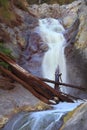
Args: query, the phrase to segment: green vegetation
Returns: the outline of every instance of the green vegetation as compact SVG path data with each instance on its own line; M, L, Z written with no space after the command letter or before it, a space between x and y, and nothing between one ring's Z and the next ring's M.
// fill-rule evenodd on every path
M10 57L12 57L12 54L11 56L12 51L10 49L5 47L4 44L5 43L0 43L0 52L5 54L6 55Z
M0 66L2 66L7 69L10 69L9 63L8 65L6 62L1 61L0 64Z
M10 49L5 47L4 44L5 43L0 43L0 52L3 53L11 58L13 58L12 54L11 56L12 51ZM2 61L0 61L0 66L2 66L7 69L11 68L10 67L9 64L6 63Z
M8 9L9 3L9 1L7 0L0 0L0 7L3 7L4 9Z

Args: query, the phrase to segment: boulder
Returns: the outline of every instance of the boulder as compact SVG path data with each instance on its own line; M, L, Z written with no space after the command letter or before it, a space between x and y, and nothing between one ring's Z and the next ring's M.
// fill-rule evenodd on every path
M5 123L6 125L6 121L7 123L9 119L15 114L22 111L28 112L32 111L49 109L50 107L47 105L43 103L38 99L32 95L29 91L24 88L20 84L16 83L14 83L15 86L12 90L12 87L9 91L8 89L6 90L0 89L0 129Z
M87 130L87 102L83 104L82 105L72 112L69 113L64 117L64 121L65 119L63 126L58 130Z
M87 61L86 63L87 59L87 36L86 38L87 34L87 16L86 14L87 10L87 6L84 1L76 1L71 4L70 4L64 8L65 9L61 11L66 13L63 14L63 23L66 28L67 28L71 25L72 25L74 19L76 19L78 17L80 19L80 23L77 35L75 40L73 44L72 45L70 44L66 47L65 52L66 57L67 71L67 77L68 83L87 88L86 85L87 87L87 81L86 83L87 75ZM85 98L87 98L86 90L85 92L79 91L75 89L67 89L67 93L74 95L78 95L78 97ZM71 21L71 17L73 17L73 18ZM68 20L65 19L69 18L68 19ZM63 6L62 7L63 9Z

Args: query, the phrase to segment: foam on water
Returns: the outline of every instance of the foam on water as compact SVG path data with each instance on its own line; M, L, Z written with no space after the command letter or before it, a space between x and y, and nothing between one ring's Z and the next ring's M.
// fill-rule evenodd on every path
M63 35L64 30L65 31L63 27L59 22L58 20L52 18L49 18L45 19L41 19L39 22L39 32L44 42L45 43L47 44L49 48L47 52L46 52L44 56L42 65L43 77L46 78L50 79L51 80L55 80L55 72L57 68L59 69L59 73L62 73L62 81L66 83L67 82L66 67L66 63L65 59L64 50L66 45L66 41ZM51 84L50 83L48 84L52 86L50 87L55 87ZM65 91L64 89L63 91Z

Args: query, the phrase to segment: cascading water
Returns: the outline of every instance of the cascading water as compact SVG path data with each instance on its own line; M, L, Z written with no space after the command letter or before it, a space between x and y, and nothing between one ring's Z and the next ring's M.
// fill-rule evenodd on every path
M47 44L49 48L47 52L45 54L42 65L43 77L46 78L50 79L51 80L55 80L55 72L57 68L60 74L61 72L62 74L62 81L66 83L67 82L66 67L64 52L65 47L66 45L66 41L63 35L64 30L65 31L63 27L59 22L58 20L52 18L48 18L46 19L40 20L39 22L39 26L40 34L44 42L45 43ZM51 85L53 88L53 84L48 84ZM63 87L63 90L65 93L66 89L65 91Z
M80 102L76 103L59 103L58 105L54 106L53 105L54 109L53 110L49 110L40 112L22 113L18 113L20 114L14 116L13 119L10 119L12 120L7 123L7 125L1 130L59 130L61 126L63 123L62 116L68 112L73 110L74 109L79 105L82 103Z
M66 41L63 35L64 30L65 31L61 24L60 24L58 20L50 18L46 19L43 19L39 21L39 25L34 31L38 32L41 36L44 42L45 43L47 44L49 48L47 52L46 52L44 56L43 61L42 67L43 75L44 78L48 78L52 80L55 80L55 72L57 68L60 74L61 72L62 74L62 81L66 83L67 81L66 67L66 63L64 54L64 50L66 45ZM63 122L61 117L66 113L69 111L70 111L77 107L82 102L78 102L76 103L59 103L58 105L52 106L54 107L53 110L49 110L40 112L24 113L21 113L16 116L10 121L8 123L2 130L58 130L62 124ZM66 91L64 90L63 90L64 92ZM52 84L51 86L53 87Z

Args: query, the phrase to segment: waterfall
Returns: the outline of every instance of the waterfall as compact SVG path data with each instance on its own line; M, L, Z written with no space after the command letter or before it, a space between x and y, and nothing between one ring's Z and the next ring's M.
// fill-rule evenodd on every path
M62 73L62 82L68 83L67 82L66 64L66 62L64 52L64 50L67 44L66 45L66 41L63 35L64 30L65 31L63 27L59 22L58 20L51 18L45 18L47 19L43 19L39 20L39 26L34 29L34 31L38 32L41 36L43 40L44 43L48 45L49 48L47 52L45 52L45 54L43 58L42 69L44 79L45 78L52 79L50 80L55 80L55 72L58 68L59 73ZM75 103L70 103L62 102L61 104L61 101L58 105L52 106L54 108L51 110L37 112L25 113L27 112L17 114L17 115L13 117L14 118L10 120L2 130L56 130L60 129L60 128L63 123L62 116L68 112L73 110L74 109L79 105L82 103L79 101ZM61 89L62 91L67 92L67 90ZM54 87L51 83L50 85L53 87Z
M45 18L47 19L43 19L39 20L39 31L41 32L39 32L45 44L47 44L49 48L47 52L46 52L44 56L42 65L43 77L46 78L50 79L51 80L55 80L55 72L57 68L60 74L61 72L62 74L61 79L62 77L62 82L67 82L66 69L66 63L65 59L64 50L66 45L66 41L63 35L64 30L65 31L63 27L58 20L51 18ZM51 85L50 83L48 84L52 87L54 87L52 83ZM64 89L63 91L65 91Z

